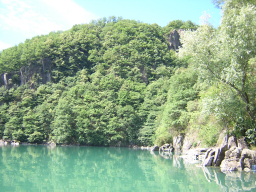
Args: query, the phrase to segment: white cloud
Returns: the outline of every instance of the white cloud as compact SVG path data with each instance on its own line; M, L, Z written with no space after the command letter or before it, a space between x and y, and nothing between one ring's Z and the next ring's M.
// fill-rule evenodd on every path
M93 19L97 19L98 17L94 15L94 14L87 11L82 7L75 3L74 1L70 0L40 0L43 2L48 6L51 7L59 13L63 19L67 21L69 25L73 26L75 24L87 23L91 21Z
M82 7L77 4L72 0L36 0L38 1L30 0L0 0L3 6L0 10L0 30L10 30L25 34L28 38L37 35L46 34L52 31L65 30L71 28L74 24L87 23L93 19L97 19L97 16L87 11Z
M2 49L6 49L10 47L12 46L8 44L1 41L0 42L0 51L4 50Z

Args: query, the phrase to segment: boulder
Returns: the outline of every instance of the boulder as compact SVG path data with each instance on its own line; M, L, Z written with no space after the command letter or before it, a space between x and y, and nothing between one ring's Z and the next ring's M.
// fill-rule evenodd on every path
M233 136L232 136L228 138L228 149L230 149L232 147L237 147L237 141L235 137Z
M253 162L253 160L248 158L245 158L242 165L243 167L243 169L247 169L251 170Z
M242 171L242 166L240 161L239 160L239 159L234 160L236 159L231 160L229 159L224 159L221 164L220 167L222 172L238 171Z
M240 159L242 150L240 148L236 147L231 153L229 156L230 159Z
M245 168L252 169L252 165L256 163L256 151L251 150L247 149L243 149L241 153L241 159L242 167Z
M256 156L256 151L245 149L242 150L240 145L240 147L232 147L227 151L225 153L225 158L222 162L220 166L222 172L233 171L238 171L247 170L245 171L251 170L253 164L255 164Z
M238 146L239 148L244 149L248 149L247 142L246 144L245 137L243 137L237 140Z
M159 151L159 147L156 145L152 147L151 146L151 151Z

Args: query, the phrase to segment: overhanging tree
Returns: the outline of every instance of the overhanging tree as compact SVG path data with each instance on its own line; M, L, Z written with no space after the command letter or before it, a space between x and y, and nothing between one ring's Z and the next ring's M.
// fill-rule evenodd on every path
M223 7L224 15L223 13L222 23L218 30L208 25L201 25L197 31L184 33L182 40L183 47L180 51L180 55L192 55L192 60L196 70L199 72L201 78L208 82L215 83L221 83L225 89L230 89L229 94L235 94L238 99L243 105L243 109L237 109L237 111L243 111L243 118L255 123L255 116L256 112L255 107L256 102L255 99L255 80L256 48L256 10L255 6L248 4L242 7L233 6L232 1L227 1ZM236 106L241 106L240 104Z

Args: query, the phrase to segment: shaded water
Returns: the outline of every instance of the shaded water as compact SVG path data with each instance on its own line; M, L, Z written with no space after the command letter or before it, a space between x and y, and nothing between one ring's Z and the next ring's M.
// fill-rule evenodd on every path
M163 192L168 191L243 191L256 191L255 180L256 182L256 175L252 172L248 173L240 172L229 174L221 173L218 168L203 168L186 162L174 155L167 159L163 158L157 154L152 154L148 151L136 150L125 148L84 147L60 147L50 148L46 146L4 146L0 148L0 191L15 191L19 192L40 191L113 191L155 191L159 191Z

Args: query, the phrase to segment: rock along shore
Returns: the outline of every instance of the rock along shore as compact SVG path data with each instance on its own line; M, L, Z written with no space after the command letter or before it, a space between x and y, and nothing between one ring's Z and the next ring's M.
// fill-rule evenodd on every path
M252 170L256 169L256 151L248 149L246 142L244 137L237 139L233 136L225 135L220 146L216 147L202 148L192 148L192 145L188 145L185 140L183 136L179 136L174 139L172 144L165 144L162 146L145 147L141 147L142 150L159 151L160 156L167 157L171 152L175 151L176 154L180 154L180 157L192 163L200 163L204 167L211 166L220 167L222 172L241 171L246 171L248 172Z

